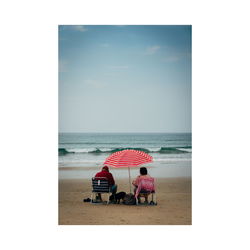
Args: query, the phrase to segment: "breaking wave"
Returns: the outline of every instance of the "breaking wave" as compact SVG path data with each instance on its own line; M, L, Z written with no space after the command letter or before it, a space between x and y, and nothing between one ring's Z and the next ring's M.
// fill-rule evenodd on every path
M177 154L190 153L192 152L192 148L191 146L188 146L184 147L171 147L151 148L133 148L129 147L125 148L105 148L101 149L97 148L77 148L73 149L63 148L59 148L58 151L59 155L73 154L80 153L90 153L95 154L108 153L112 153L127 149L132 149L142 151L146 153L151 153L170 154Z

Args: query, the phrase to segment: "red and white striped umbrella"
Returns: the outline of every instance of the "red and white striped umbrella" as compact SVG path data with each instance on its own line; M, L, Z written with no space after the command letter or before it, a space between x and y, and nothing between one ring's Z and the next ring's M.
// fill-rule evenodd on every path
M119 151L112 154L105 160L104 165L105 165L118 168L123 167L134 167L139 166L146 163L152 162L153 158L145 152L131 149L127 149L125 150Z
M136 167L141 165L144 164L152 162L153 160L152 156L151 156L146 153L142 151L130 149L126 149L126 150L119 151L112 154L105 160L104 165L113 167L118 168L128 167L129 172L129 176L130 192L131 194L131 182L130 171L130 167Z

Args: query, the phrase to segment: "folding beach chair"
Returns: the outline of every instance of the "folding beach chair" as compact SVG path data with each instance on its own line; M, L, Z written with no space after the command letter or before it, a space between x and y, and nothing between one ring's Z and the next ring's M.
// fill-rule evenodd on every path
M107 204L109 204L109 198L111 193L109 183L107 178L103 177L93 177L92 180L92 190L91 199L91 203L93 203L93 195L96 193L101 193L99 194L106 193L108 194Z
M152 201L148 204L157 205L156 194L155 187L154 178L149 178L145 179L142 179L139 181L138 188L137 188L135 196L136 200L136 205L138 205L138 199L142 196L149 198L147 197L150 195L152 196L151 200ZM155 202L154 200L155 198Z

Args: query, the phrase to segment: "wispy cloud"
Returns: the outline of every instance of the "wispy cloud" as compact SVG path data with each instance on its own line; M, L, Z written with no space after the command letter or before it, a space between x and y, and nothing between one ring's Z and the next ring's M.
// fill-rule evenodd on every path
M152 55L156 53L161 47L157 45L153 45L155 46L151 46L146 49L146 55Z
M87 31L88 29L83 25L73 25L71 26L70 26L72 30L83 32Z
M59 31L70 30L81 32L85 32L89 30L83 25L59 25Z

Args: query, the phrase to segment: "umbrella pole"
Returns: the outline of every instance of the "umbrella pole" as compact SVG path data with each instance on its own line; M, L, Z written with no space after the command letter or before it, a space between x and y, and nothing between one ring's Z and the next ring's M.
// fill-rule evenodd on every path
M130 167L128 167L129 175L129 181L130 189L130 193L132 193L131 190L131 180L130 171Z

